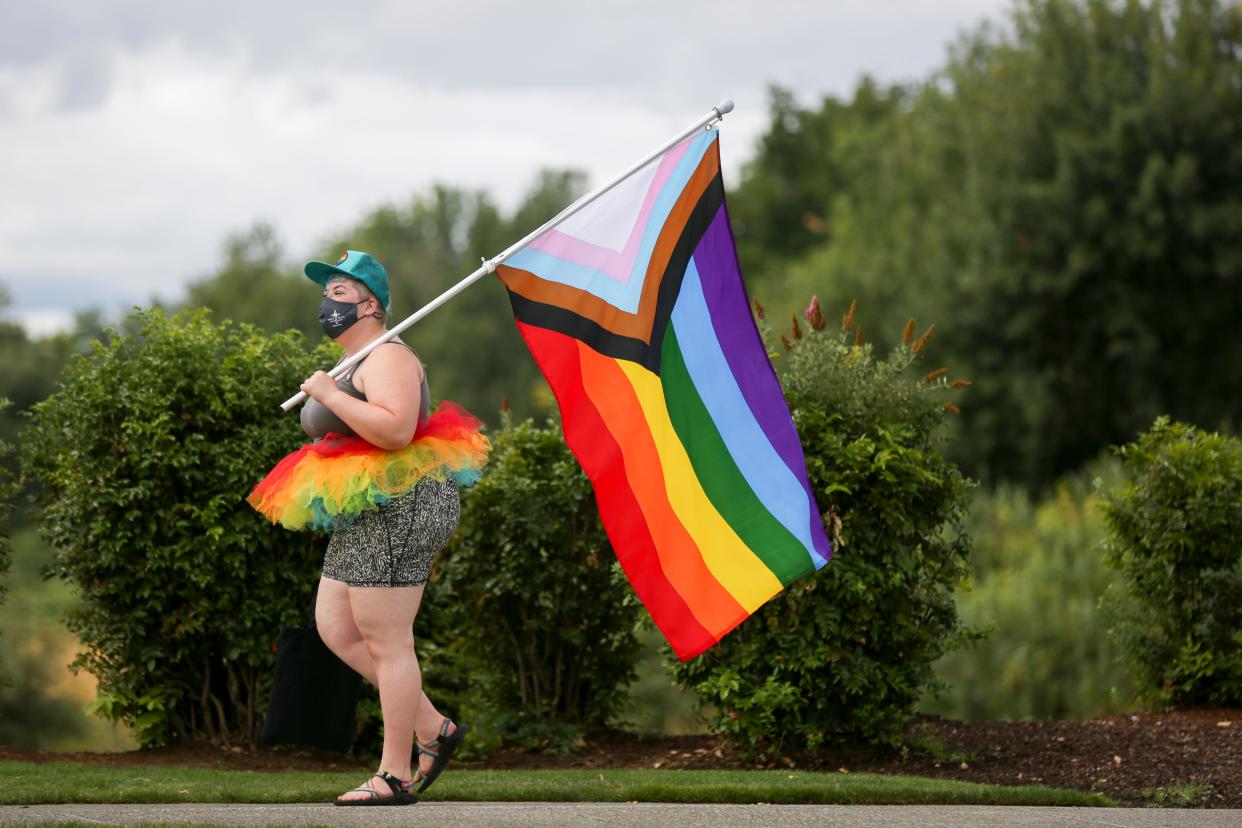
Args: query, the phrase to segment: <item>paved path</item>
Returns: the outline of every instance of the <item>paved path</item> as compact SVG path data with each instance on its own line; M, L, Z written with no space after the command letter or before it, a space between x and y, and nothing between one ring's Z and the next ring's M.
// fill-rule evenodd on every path
M981 828L993 826L1071 826L1077 828L1234 828L1242 825L1242 810L1206 810L961 806L713 805L577 803L454 803L430 802L406 807L342 808L329 805L62 805L0 806L0 824L35 824L51 821L77 821L84 825L154 823L212 825L374 826L393 825L472 827L480 826L556 826L611 825L656 828L672 825L683 828L794 826L862 826L866 828Z

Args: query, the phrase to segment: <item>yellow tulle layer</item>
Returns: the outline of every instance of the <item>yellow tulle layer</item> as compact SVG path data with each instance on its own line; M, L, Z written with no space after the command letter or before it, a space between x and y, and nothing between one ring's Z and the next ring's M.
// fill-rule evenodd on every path
M462 485L472 485L480 477L491 443L477 428L482 424L458 406L454 412L445 411L443 402L424 430L406 447L392 451L382 450L359 438L334 435L304 446L282 459L248 496L248 502L271 521L291 529L338 529L362 512L373 509L413 488L424 477L442 480L451 475Z

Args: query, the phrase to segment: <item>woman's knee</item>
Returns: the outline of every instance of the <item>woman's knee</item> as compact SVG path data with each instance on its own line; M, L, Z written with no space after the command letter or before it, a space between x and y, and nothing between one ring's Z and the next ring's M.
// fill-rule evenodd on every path
M385 629L375 630L361 630L363 640L373 660L377 662L407 658L414 653L414 639L412 631L403 631L398 627L389 627Z
M324 580L321 584L316 603L315 622L321 638L334 651L357 642L362 637L354 624L350 609L348 593L345 585Z

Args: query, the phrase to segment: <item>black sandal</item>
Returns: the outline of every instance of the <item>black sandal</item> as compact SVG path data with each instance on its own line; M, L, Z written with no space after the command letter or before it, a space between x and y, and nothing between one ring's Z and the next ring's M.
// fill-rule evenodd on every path
M417 769L415 780L422 779L422 785L417 789L419 793L425 791L439 776L457 748L463 740L468 728L463 724L454 723L446 717L442 726L438 737L427 743L415 740L419 756L428 755L433 758L433 763L424 775L420 765ZM450 724L456 724L455 730L451 734L447 732Z
M386 771L379 771L368 778L368 783L346 792L363 791L369 794L368 798L348 799L336 798L333 803L338 806L395 806L415 804L419 800L411 791L414 780L402 780ZM370 780L379 777L390 786L392 792L392 796L384 796L376 789L369 785Z

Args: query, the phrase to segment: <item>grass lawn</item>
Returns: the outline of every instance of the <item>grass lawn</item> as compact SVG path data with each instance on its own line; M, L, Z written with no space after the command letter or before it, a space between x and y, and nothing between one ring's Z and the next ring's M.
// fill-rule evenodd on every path
M1115 804L1102 796L1035 786L1009 787L900 776L777 771L542 770L538 771L454 771L446 774L425 797L429 801L557 801L830 804L950 804L1104 806ZM364 781L358 772L288 772L274 773L186 768L113 768L89 764L0 762L0 804L111 803L288 803L325 802Z

